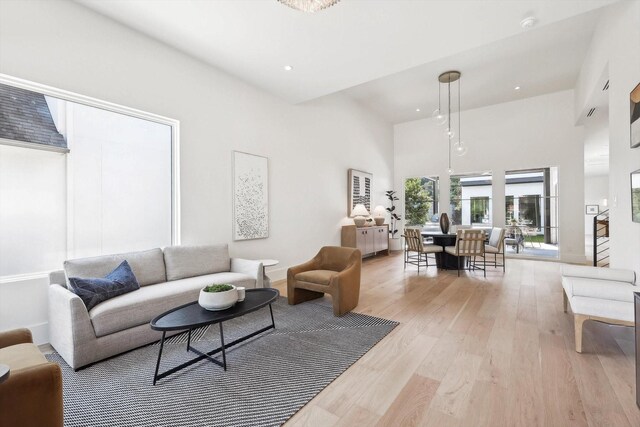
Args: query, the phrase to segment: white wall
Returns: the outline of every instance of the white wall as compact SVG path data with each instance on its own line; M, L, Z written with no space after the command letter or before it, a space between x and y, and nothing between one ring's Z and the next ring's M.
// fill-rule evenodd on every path
M230 243L232 255L250 258L275 258L281 261L272 277L283 278L287 267L312 257L322 245L337 245L340 241L340 224L345 221L347 200L347 168L355 168L373 173L373 205L385 204L384 191L392 188L393 148L393 129L389 124L342 96L330 96L302 105L293 106L217 70L66 0L0 2L0 73L10 75L180 120L181 130L181 202L182 240L183 244ZM231 150L238 150L270 157L270 237L264 240L231 242ZM23 304L28 295L19 286L0 284L0 299L9 306ZM24 325L37 324L46 289L40 289L33 306L33 317L22 320ZM16 325L0 322L0 330Z
M631 221L630 172L640 168L640 148L630 149L629 98L630 91L640 82L640 0L621 2L607 9L597 27L589 51L582 68L576 87L576 120L583 116L595 91L601 90L599 79L603 70L607 70L610 82L609 97L609 170L610 250L611 267L633 269L640 274L640 224Z
M608 175L601 175L597 176L586 176L584 183L585 205L599 205L599 210L603 211L609 208L603 205L603 200L606 199L608 204L609 183L609 179ZM595 215L587 215L585 212L585 236L593 238L593 219Z
M583 147L582 128L574 126L574 91L564 91L542 96L462 112L462 126L469 152L463 157L454 157L451 162L455 174L491 171L493 175L493 224L500 226L505 223L505 211L503 207L505 203L505 171L512 170L558 166L559 175L560 255L562 260L570 262L584 262L584 240ZM404 178L413 176L436 175L440 176L441 205L443 212L449 205L449 179L447 171L447 144L441 128L431 118L395 125L394 172L396 189L401 189Z

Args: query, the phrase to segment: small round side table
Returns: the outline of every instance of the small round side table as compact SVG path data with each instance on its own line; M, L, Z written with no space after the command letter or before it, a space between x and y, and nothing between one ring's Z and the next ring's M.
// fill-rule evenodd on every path
M0 383L1 383L8 379L10 375L10 367L6 365L2 364L0 364Z
M263 285L266 289L271 287L271 282L270 278L266 275L266 267L270 267L279 264L279 261L274 259L262 259L257 261L260 261L263 265Z

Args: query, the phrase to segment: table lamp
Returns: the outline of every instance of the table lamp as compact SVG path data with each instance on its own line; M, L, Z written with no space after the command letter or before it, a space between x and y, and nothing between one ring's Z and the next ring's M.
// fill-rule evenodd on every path
M363 204L356 204L352 211L351 216L353 219L356 227L362 227L365 225L366 219L369 215L369 213L366 208Z
M380 226L384 224L384 222L386 214L386 210L383 206L379 205L377 206L376 206L373 212L374 212L374 219L377 226Z

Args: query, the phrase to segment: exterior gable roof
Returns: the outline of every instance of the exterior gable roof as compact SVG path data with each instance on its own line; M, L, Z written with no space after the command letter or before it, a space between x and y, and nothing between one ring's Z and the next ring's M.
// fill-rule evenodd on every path
M38 93L7 85L0 84L0 138L14 141L31 143L67 149L66 140L57 130L47 103L43 94Z

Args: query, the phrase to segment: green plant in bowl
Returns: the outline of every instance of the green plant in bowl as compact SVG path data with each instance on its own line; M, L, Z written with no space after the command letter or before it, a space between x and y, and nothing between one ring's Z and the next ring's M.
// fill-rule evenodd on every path
M232 286L228 284L215 284L207 286L204 289L205 292L214 293L225 292L233 289L233 286Z

